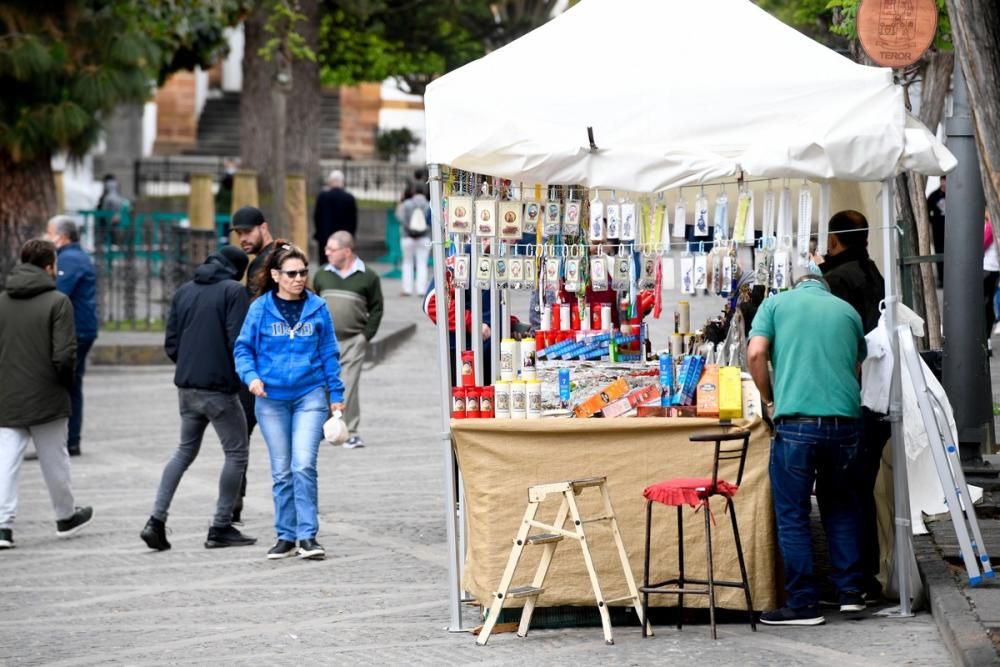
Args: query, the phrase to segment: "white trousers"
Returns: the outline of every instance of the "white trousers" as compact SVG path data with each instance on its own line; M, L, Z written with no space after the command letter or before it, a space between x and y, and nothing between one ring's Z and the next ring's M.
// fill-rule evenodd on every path
M40 466L47 487L57 520L70 518L75 510L70 478L70 459L67 448L68 418L53 421L28 427L0 427L0 528L12 529L16 513L18 496L17 492L20 469L29 440L34 440Z
M413 238L404 235L401 241L401 245L403 257L401 269L402 275L402 290L405 294L423 296L428 286L428 261L431 247L429 239L424 237L418 238ZM414 286L414 268L416 273L416 283Z

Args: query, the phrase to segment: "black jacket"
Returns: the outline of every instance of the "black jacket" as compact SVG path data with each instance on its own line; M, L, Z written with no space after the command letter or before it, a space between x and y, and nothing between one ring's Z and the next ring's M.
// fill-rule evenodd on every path
M314 214L314 237L320 245L325 244L330 235L337 231L346 230L355 237L358 223L358 212L355 198L343 188L331 188L320 193L317 198Z
M166 329L165 352L176 364L174 384L182 388L193 388L236 394L241 385L234 368L233 349L249 306L250 299L244 286L235 280L236 269L226 258L218 254L213 254L196 270L194 280L181 286L174 296Z
M71 410L69 390L74 380L76 344L73 307L68 297L56 290L56 281L41 268L28 264L18 264L7 278L6 291L0 295L0 427L27 427L69 417Z
M821 269L834 295L848 302L859 314L866 334L876 327L880 316L879 305L885 295L884 279L865 248L848 248L839 254L826 257Z

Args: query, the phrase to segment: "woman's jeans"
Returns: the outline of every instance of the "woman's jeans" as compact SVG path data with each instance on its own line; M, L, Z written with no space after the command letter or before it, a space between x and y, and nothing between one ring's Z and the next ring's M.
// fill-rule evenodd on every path
M786 574L787 606L796 609L818 605L818 589L814 574L812 543L810 528L811 495L815 481L816 495L827 540L831 565L831 577L838 591L860 593L863 589L863 574L860 549L861 513L857 481L861 422L819 418L815 423L779 422L776 426L769 468L780 549Z
M257 397L255 409L256 417L268 449L272 474L272 487L275 510L275 528L278 539L290 542L315 538L318 531L317 490L317 473L316 466L318 449L323 436L323 425L330 413L325 388L318 387L301 397L293 400L277 400Z

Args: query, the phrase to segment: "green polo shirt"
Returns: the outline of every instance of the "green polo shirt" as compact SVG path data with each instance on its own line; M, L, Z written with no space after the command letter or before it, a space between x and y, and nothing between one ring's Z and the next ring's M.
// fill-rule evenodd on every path
M749 337L762 336L770 342L770 355L774 370L774 417L803 416L828 416L861 417L860 386L856 365L864 359L866 351L862 321L852 306L832 294L818 281L805 281L791 290L766 299L760 307L753 321Z

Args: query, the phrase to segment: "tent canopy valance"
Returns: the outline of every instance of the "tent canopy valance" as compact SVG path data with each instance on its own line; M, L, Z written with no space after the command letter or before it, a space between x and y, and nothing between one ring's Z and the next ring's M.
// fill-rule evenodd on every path
M746 0L586 0L518 40L431 83L425 95L428 162L527 182L573 184L648 192L735 176L742 170L749 176L877 181L909 168L931 175L945 173L955 167L955 159L937 139L905 110L902 89L893 83L892 70L859 65L790 28ZM595 150L587 137L592 127Z

